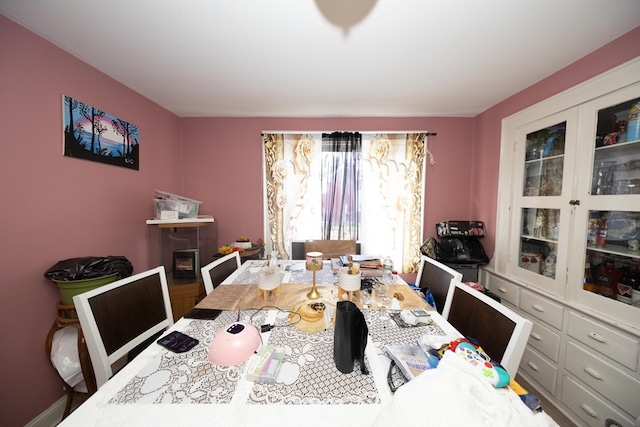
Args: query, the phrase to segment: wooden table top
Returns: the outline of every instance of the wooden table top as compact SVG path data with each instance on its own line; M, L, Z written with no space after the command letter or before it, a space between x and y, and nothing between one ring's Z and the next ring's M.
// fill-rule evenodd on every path
M258 284L243 284L221 285L217 287L199 303L195 306L199 308L234 310L257 309L267 306L276 307L285 310L291 310L298 304L307 300L307 294L313 287L309 284L286 283L281 285L279 295L274 292L270 293L266 299L259 293ZM400 301L400 309L408 309L423 308L427 310L434 310L425 301L420 294L405 284L389 285L389 296L393 297L396 292L404 298ZM316 285L321 296L317 301L329 302L335 304L338 300L337 294L338 288L334 285ZM358 298L354 298L353 302L362 310L362 305ZM374 309L377 307L369 307Z

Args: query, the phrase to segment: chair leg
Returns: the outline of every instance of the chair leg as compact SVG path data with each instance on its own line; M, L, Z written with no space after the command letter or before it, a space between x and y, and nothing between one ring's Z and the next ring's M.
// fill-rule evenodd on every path
M71 409L74 398L74 390L70 386L65 383L65 388L67 396L67 399L65 408L62 419L63 421L70 413Z

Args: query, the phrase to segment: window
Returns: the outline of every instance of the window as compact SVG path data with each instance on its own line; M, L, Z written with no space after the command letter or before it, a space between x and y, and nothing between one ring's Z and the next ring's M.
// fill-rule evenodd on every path
M263 133L265 176L265 232L267 247L277 251L280 258L289 259L292 241L312 239L355 239L360 241L362 252L381 256L390 255L397 270L401 272L416 272L419 264L422 235L424 180L424 161L426 150L426 133L369 134L336 132L327 134L316 133L298 134Z
M361 133L343 132L335 132L330 134L322 134L321 173L321 234L320 239L331 240L360 240L361 205L360 198L362 182L361 168L362 164L362 137Z

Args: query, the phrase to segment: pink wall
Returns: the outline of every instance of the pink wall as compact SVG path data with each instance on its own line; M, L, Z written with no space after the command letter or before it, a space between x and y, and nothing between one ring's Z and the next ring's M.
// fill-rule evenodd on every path
M146 220L152 216L152 200L154 187L177 192L181 191L180 119L122 85L0 15L0 334L3 344L0 353L0 426L23 426L63 396L62 385L44 352L45 338L56 315L55 304L60 298L56 286L42 276L56 261L79 256L124 255L132 262L136 271L149 269ZM62 156L62 94L71 96L139 126L141 139L140 170L136 171Z
M482 219L487 223L488 235L483 242L483 246L491 258L495 248L495 227L497 211L498 185L498 161L500 153L500 144L502 119L519 111L628 61L640 55L640 26L572 64L476 116L474 121L473 164L470 209L472 217Z
M315 119L274 118L179 118L0 15L0 302L0 333L5 343L0 354L0 425L23 426L63 396L61 385L43 350L45 337L56 314L54 307L59 295L53 284L42 277L44 271L58 260L79 256L124 255L132 261L137 272L149 268L149 248L144 220L153 215L151 200L155 188L190 196L203 201L202 212L214 215L219 222L219 242L229 242L242 233L253 238L262 237L261 130L426 130L439 133L428 142L437 164L427 166L425 236L433 235L434 223L443 219L473 217L495 224L500 123L505 116L640 54L640 33L638 29L548 79L498 105L474 119L456 118L337 118ZM61 98L64 93L141 126L141 168L138 172L61 156ZM493 247L493 226L486 241Z
M460 219L468 217L471 184L465 172L470 170L472 158L469 151L472 135L472 119L466 118L328 118L310 119L288 118L184 118L183 123L183 134L185 163L184 186L191 196L204 202L201 209L214 216L218 223L219 244L231 242L242 234L254 240L263 236L262 177L262 147L261 132L270 130L307 131L355 130L364 131L387 130L425 130L438 133L428 138L428 146L435 158L435 165L427 164L425 193L428 200L425 211L425 236L435 236L435 223L445 219Z

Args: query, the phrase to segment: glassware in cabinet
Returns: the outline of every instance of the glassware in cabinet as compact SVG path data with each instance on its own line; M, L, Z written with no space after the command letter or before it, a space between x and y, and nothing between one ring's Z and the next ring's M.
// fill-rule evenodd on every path
M557 245L560 231L559 227L560 209L527 208L523 208L521 213L522 223L520 241L520 255L518 265L521 268L549 278L554 279L556 275L557 251Z
M632 282L637 283L637 265L640 261L640 212L632 211L602 211L590 210L588 216L586 253L585 258L591 267L591 274L595 283L596 287L583 287L584 291L593 292L601 296L627 304L632 304ZM640 300L635 307L640 308Z
M599 110L597 116L597 132L595 140L595 145L591 191L591 195L615 195L640 194L640 137L638 133L640 118L640 98L628 101Z
M525 150L525 169L523 191L522 196L556 196L562 194L562 186L566 130L566 121L561 123L527 134Z

